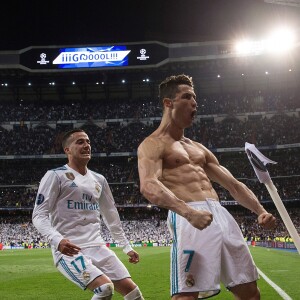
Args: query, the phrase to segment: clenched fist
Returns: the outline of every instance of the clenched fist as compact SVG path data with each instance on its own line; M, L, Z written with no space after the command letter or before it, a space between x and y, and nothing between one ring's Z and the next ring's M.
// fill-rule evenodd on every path
M203 210L199 210L191 209L188 213L186 217L186 218L191 225L200 230L202 230L209 226L213 220L213 215L208 211Z
M275 228L276 223L276 219L275 218L272 214L266 212L261 214L258 217L258 222L263 228L267 229L271 229Z

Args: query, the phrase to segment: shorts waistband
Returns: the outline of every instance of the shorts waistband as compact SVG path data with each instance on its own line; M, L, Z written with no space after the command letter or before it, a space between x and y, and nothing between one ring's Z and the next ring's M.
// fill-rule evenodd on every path
M207 206L212 206L216 207L221 206L220 202L218 200L210 198L206 198L205 200L198 201L186 202L187 205L192 206L197 206L201 205L205 206L209 205Z

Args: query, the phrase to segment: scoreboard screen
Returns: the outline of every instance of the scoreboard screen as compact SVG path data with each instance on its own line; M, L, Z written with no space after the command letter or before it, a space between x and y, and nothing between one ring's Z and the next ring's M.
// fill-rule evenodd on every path
M80 47L66 47L62 48L44 47L31 47L20 52L20 64L26 68L34 70L68 69L93 68L109 68L130 67L155 66L169 58L169 50L167 46L159 43L147 43L143 44L114 45L102 46Z

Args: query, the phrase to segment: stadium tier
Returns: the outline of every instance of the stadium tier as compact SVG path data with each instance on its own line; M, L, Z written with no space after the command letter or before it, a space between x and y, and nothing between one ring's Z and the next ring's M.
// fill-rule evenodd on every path
M91 136L92 158L89 167L107 177L125 228L132 226L137 229L136 220L144 220L148 232L135 230L135 236L128 236L135 241L158 241L169 245L165 223L166 211L151 205L139 192L136 150L141 141L156 128L161 120L162 110L157 97L159 81L168 75L184 73L193 76L199 109L193 127L186 130L186 136L198 141L214 152L221 164L228 168L236 177L252 189L262 203L275 213L274 205L265 187L258 182L244 151L245 142L253 143L267 156L279 163L269 168L272 179L296 226L299 231L300 183L300 117L299 58L297 53L277 60L265 54L242 56L233 53L231 42L173 45L155 43L150 45L136 45L131 49L118 49L115 55L119 55L118 51L132 51L147 61L147 55L154 55L155 59L145 63L140 59L139 64L130 57L127 65L105 67L99 64L91 68L86 66L53 68L45 62L52 55L40 56L53 48L40 49L33 47L27 51L14 51L5 65L7 54L0 54L0 192L1 240L7 243L45 243L33 228L30 219L39 182L46 171L67 163L61 147L62 136L65 131L76 128L83 128ZM236 204L226 190L214 184L222 202L234 214L247 239L258 237L264 241L271 236L269 232L261 234L252 215ZM288 233L281 222L276 233L272 233L272 237L286 237ZM68 56L55 58L69 63L72 55ZM164 49L164 56L157 56L157 47ZM34 65L36 56L46 64ZM13 223L20 224L15 229Z

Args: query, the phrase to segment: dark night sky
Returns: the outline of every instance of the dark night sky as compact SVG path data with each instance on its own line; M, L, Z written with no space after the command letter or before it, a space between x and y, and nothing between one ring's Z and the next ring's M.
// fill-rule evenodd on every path
M149 1L123 0L72 1L68 0L54 1L16 1L12 0L0 4L0 50L18 50L29 46L66 45L90 45L110 43L119 43L147 41L155 40L168 43L183 42L196 42L218 40L228 40L248 35L259 38L273 26L280 24L286 24L300 29L300 8L265 3L261 0L147 0Z

